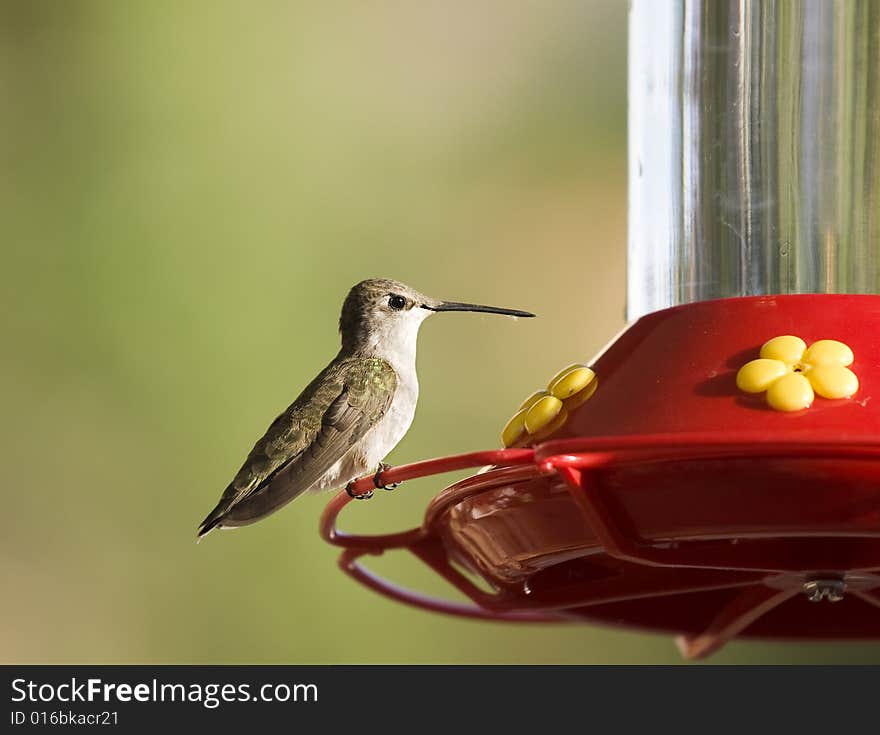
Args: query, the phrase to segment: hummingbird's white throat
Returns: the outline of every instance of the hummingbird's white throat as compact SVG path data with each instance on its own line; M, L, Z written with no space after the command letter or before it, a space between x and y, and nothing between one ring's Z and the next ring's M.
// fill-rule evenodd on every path
M390 313L377 313L372 323L374 328L367 332L358 352L382 358L388 361L399 375L414 373L415 368L418 332L423 321L434 313L433 312L417 306L404 312Z

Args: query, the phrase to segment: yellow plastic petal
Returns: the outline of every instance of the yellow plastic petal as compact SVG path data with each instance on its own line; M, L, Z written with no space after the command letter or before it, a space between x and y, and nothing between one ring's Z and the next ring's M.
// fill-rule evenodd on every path
M550 436L558 430L567 421L568 413L564 407L556 416L556 417L538 431L530 436L531 439L535 441L540 441Z
M814 393L809 380L801 373L790 373L778 379L770 385L767 394L767 402L773 408L780 411L797 411L807 408L813 403Z
M582 390L565 399L563 402L565 408L569 411L585 403L595 392L599 383L598 378L595 378Z
M789 335L774 338L766 342L761 348L760 353L760 357L769 359L780 360L785 363L790 364L800 361L806 349L806 343L801 339L795 336Z
M518 408L518 411L530 408L533 405L542 398L549 395L549 392L546 390L536 391L536 392L532 394L523 401Z
M576 370L585 368L590 369L586 366L581 364L572 364L561 370L554 375L551 379L548 384L548 391L550 386L551 386L556 382L569 373Z
M563 409L562 401L554 396L544 396L526 410L525 421L525 427L529 434L537 434L555 419Z
M548 385L548 389L551 394L562 400L569 398L582 391L590 385L596 378L594 371L586 367L575 367L554 380Z
M736 383L738 388L744 392L753 393L759 393L768 389L773 382L781 378L788 371L784 362L774 359L758 358L747 363L737 372Z
M506 424L502 432L502 442L505 447L510 447L518 445L527 438L527 432L525 428L525 420L526 410L520 410Z
M857 392L859 384L857 376L845 366L838 365L822 365L812 368L807 372L806 376L817 394L825 398L833 399L848 398Z
M802 361L812 366L827 365L837 365L848 366L852 364L854 357L852 350L844 343L834 340L825 339L813 343L806 351L803 356Z

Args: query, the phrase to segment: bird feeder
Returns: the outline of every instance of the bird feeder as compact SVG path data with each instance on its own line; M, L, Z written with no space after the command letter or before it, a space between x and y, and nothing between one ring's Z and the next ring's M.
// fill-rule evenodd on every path
M483 469L435 495L419 528L381 536L348 535L336 530L337 515L353 498L342 492L331 500L322 519L322 536L342 548L340 568L367 587L415 607L480 619L554 623L578 621L674 633L685 656L703 657L733 638L880 639L880 295L880 198L880 8L870 3L657 2L634 0L630 13L630 206L628 307L632 325L600 355L541 381L502 429L505 448L427 461L386 470L381 481L389 483L472 467ZM424 597L374 575L362 558L394 549L412 553L470 600L470 605ZM352 491L369 492L374 479L363 478Z

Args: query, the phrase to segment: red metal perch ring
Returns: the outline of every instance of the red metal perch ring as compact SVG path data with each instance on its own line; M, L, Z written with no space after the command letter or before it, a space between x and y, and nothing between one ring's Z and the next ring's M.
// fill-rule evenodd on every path
M758 461L833 460L837 462L880 460L880 445L818 442L786 439L748 438L741 442L720 444L709 435L635 436L552 442L537 448L477 452L425 461L389 469L380 475L381 482L392 483L489 464L495 467L449 488L434 499L424 525L399 533L369 536L346 534L335 529L338 515L352 499L345 491L334 496L321 518L321 535L328 543L344 548L339 560L340 568L359 583L392 599L429 611L485 620L520 622L559 622L589 619L589 607L648 599L652 597L724 590L741 590L717 611L703 631L678 638L681 651L690 658L707 655L803 590L803 548L791 552L770 533L755 539L769 541L752 554L728 545L714 546L683 544L666 549L628 532L626 519L611 510L602 495L590 487L589 473L632 465L716 461L734 456ZM494 476L517 470L529 469L534 477L554 475L562 481L604 554L620 563L645 569L644 574L629 572L629 582L619 587L594 585L595 595L574 605L563 600L556 608L552 602L531 609L526 601L500 588L494 595L481 590L451 563L451 556L437 529L436 520L452 506L478 494L498 479ZM361 557L404 547L476 603L466 605L426 596L403 588L371 572L359 562ZM849 533L813 538L824 558L835 558L834 542L839 542L837 571L844 560L848 591L857 599L874 608L879 607L880 549L876 543L853 546ZM367 492L373 485L373 477L363 477L352 486L353 492ZM857 540L880 539L880 529L865 527L857 535ZM669 568L668 574L647 571L653 568Z
M462 604L431 597L403 588L369 571L357 561L364 555L378 555L387 550L406 548L427 563L455 586L464 589L466 595L474 592L471 583L451 566L443 555L432 554L429 548L429 534L423 526L398 533L367 536L343 533L336 529L336 521L340 513L354 499L345 490L334 496L325 508L320 521L320 534L326 542L344 549L338 560L339 567L347 574L366 587L397 601L422 609L461 617L518 622L560 622L570 618L563 614L507 613L483 609L479 606ZM453 471L500 463L515 465L528 464L533 461L534 453L532 449L508 449L469 453L419 462L386 469L378 477L385 485ZM374 489L374 476L366 476L352 483L350 490L356 494L364 494Z

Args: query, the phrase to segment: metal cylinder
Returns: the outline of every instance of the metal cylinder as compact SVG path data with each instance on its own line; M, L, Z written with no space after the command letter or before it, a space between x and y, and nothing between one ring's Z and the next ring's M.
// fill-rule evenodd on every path
M629 183L628 318L633 319L668 306L721 297L780 293L880 293L880 0L632 0L630 14L629 69Z

